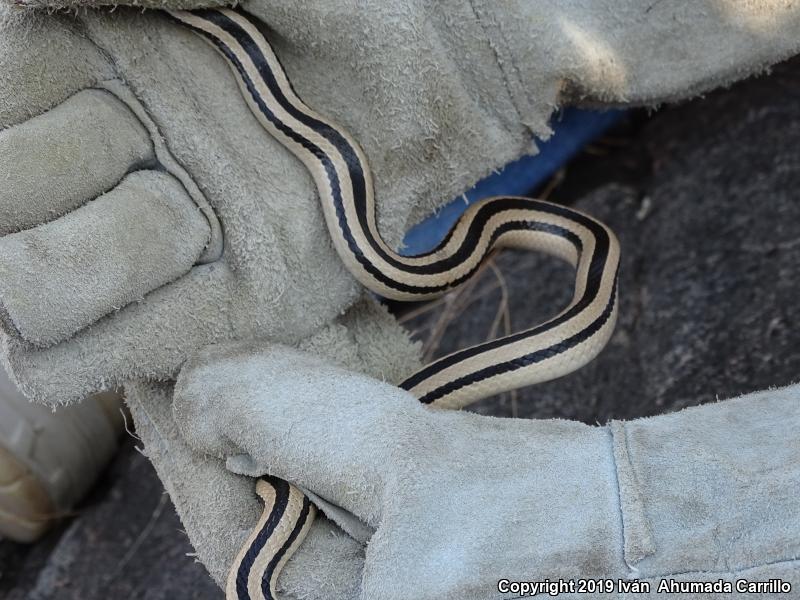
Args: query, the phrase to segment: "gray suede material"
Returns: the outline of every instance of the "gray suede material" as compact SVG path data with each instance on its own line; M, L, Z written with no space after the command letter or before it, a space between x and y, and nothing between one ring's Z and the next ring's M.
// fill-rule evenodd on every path
M124 105L108 93L97 90L86 90L76 94L50 111L4 131L0 136L0 155L26 160L24 164L8 164L1 169L3 193L0 197L0 235L27 229L55 219L85 204L87 198L95 198L116 186L129 171L153 162L154 156L150 137Z
M238 550L254 527L263 508L254 492L254 479L234 474L225 469L222 462L197 453L187 446L178 432L171 417L172 385L136 383L126 387L128 402L147 456L153 463L169 494L176 502L176 508L200 559L220 585L224 585L228 568ZM363 547L321 516L315 522L299 551L288 565L279 581L282 589L292 590L291 598L352 598L356 596L363 566Z
M302 97L348 129L363 146L375 174L380 232L395 246L408 226L494 169L531 150L530 134L547 137L550 112L564 102L653 102L692 94L762 68L796 50L798 6L765 2L748 3L747 8L713 2L651 5L645 1L512 4L393 2L368 12L355 5L322 1L304 3L302 14L290 1L245 3L242 7L267 22L275 47ZM12 8L3 10L3 39L16 40L2 56L0 88L21 91L0 97L0 122L13 124L46 111L85 87L124 88L130 94L114 93L134 113L120 118L123 128L97 121L103 137L141 136L134 117L153 139L158 164L171 171L169 161L184 171L183 184L210 220L212 246L187 274L153 291L143 286L130 296L143 300L120 308L87 328L81 318L63 326L58 344L38 350L10 329L4 357L27 394L41 401L74 401L91 390L133 378L171 379L188 356L208 343L257 338L295 346L355 303L360 292L330 245L313 185L303 167L259 127L244 103L226 64L208 45L155 11L82 12L75 18L45 16ZM51 150L16 146L1 155L0 168L8 171L47 162ZM85 174L71 188L85 187L86 203L114 177ZM59 308L51 303L40 307L41 322ZM170 256L164 255L162 280L173 273ZM640 50L655 38L657 50ZM73 207L80 199L56 201ZM119 142L124 147L136 147L138 141ZM53 40L44 40L50 23ZM54 344L56 335L40 335ZM68 315L70 299L61 308Z
M228 469L251 476L270 474L292 481L346 510L377 531L367 545L359 599L479 599L498 597L497 580L522 581L565 578L659 578L697 573L708 579L735 579L769 571L798 584L800 455L796 433L800 420L800 385L656 417L598 428L562 420L539 421L491 418L460 412L428 410L402 390L280 346L258 350L257 346L209 347L184 367L175 389L175 418L186 442L196 450L227 461Z
M81 35L78 23L71 17L64 15L48 15L36 12L14 10L4 6L0 11L0 107L0 130L10 127L42 114L65 101L72 95L113 76L113 68L93 43ZM7 165L0 161L0 169Z
M496 52L510 90L524 119L534 118L566 103L652 103L684 98L742 78L746 74L761 70L774 63L777 56L788 57L797 51L797 33L800 26L800 8L792 3L769 0L706 0L687 2L680 0L549 0L534 2L515 0L499 3L488 0L469 0Z
M132 378L170 378L192 351L208 343L232 338L265 338L295 345L333 320L359 298L361 292L336 255L329 240L313 187L303 168L257 125L224 63L206 43L155 13L141 14L124 11L109 15L91 14L83 18L90 37L114 56L116 67L150 116L172 155L198 185L224 227L224 250L220 260L193 268L185 276L148 294L146 289L138 290L142 301L124 307L62 343L43 350L34 349L14 335L7 340L12 371L27 393L41 401L74 401L91 389ZM170 256L163 257L164 267L169 267Z
M48 403L77 401L89 391L127 382L136 426L204 564L219 582L259 511L250 481L225 471L223 464L250 475L269 472L297 482L340 510L329 514L351 531L376 532L365 550L328 521L318 523L297 560L290 561L280 586L294 598L487 598L499 577L697 574L725 577L743 573L797 577L798 455L786 441L796 438L798 393L794 388L645 421L594 428L575 423L504 421L428 410L392 385L417 368L416 349L394 320L367 298L333 251L310 176L252 117L225 63L208 45L155 11L80 12L76 16L36 13L2 5L0 20L0 232L19 232L0 240L0 288L5 309L2 357L27 395ZM647 0L511 3L390 1L364 9L360 3L251 0L242 7L263 19L297 89L309 104L345 126L363 146L374 170L380 230L396 246L408 226L494 169L531 150L530 136L548 137L550 113L566 103L652 103L691 95L760 70L798 50L800 6L789 2L706 0L691 3ZM246 344L229 352L216 345L183 374L175 407L184 442L170 411L171 380L199 349L233 340ZM129 193L130 177L145 177L147 194ZM39 298L26 283L26 267L46 290ZM105 205L112 216L84 218ZM710 509L720 496L728 503L718 513ZM31 240L51 254L36 257Z
M63 217L49 223L0 238L0 306L9 326L31 343L44 346L65 338L109 313L138 299L145 293L172 281L185 274L199 258L209 239L208 222L177 180L166 174L155 171L138 171L129 175L114 189ZM42 310L48 314L48 319L42 319Z
M172 416L172 385L129 382L126 386L127 400L146 454L155 466L173 501L199 558L219 584L223 584L234 556L254 526L261 511L261 502L255 497L253 480L233 474L225 468L224 461L195 451L180 436ZM371 300L364 300L347 313L301 344L304 350L325 357L339 365L388 381L397 381L405 372L418 366L416 348L406 343L406 337L385 310ZM296 558L289 562L279 582L281 590L291 590L291 596L299 599L356 598L363 566L363 546L322 517L314 526ZM384 352L387 347L404 347L409 350L390 357Z
M629 562L643 577L690 571L736 573L761 566L800 558L800 438L797 433L800 422L800 385L752 394L747 397L653 418L614 424L614 437L624 449L626 472L636 488L627 488L622 492L624 514L641 514L648 530L634 526L634 536L651 538L653 552L628 555Z

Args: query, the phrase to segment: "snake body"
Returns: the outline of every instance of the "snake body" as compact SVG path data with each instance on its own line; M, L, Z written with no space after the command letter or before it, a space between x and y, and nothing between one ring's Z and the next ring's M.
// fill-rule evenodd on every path
M352 275L369 289L384 297L404 301L422 300L440 296L471 277L492 249L519 248L541 251L561 258L574 265L576 275L573 299L563 311L549 321L526 330L450 354L423 367L400 384L423 403L442 408L460 408L476 400L500 392L553 379L576 370L594 358L609 340L616 320L619 246L614 234L602 223L579 211L545 201L516 197L494 197L471 205L440 244L430 252L414 256L399 255L383 241L377 227L373 185L365 154L345 130L307 106L298 96L268 41L253 21L235 10L170 11L170 15L212 43L230 65L246 102L259 123L305 165L314 180L334 247ZM273 599L279 570L308 530L314 514L313 506L297 488L278 480L266 478L258 481L257 491L266 504L263 517L235 560L226 589L229 599Z

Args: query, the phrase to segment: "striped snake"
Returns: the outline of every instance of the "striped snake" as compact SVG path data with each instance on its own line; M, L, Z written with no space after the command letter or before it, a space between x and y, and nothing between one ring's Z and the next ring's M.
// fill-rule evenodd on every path
M352 275L367 288L387 298L408 301L438 297L471 277L491 250L503 247L536 250L567 260L576 268L573 301L553 319L527 330L455 352L423 367L399 385L424 403L436 407L457 409L485 396L557 378L581 367L595 357L608 341L616 320L619 247L615 236L605 225L578 211L541 200L515 197L494 197L471 205L436 249L418 256L403 256L390 249L377 230L373 184L366 157L357 143L340 127L307 106L296 93L273 50L257 26L240 12L228 9L168 12L171 16L212 43L231 66L247 104L262 126L306 166L318 190L327 226L337 252ZM226 589L228 599L275 599L279 571L306 535L316 511L306 496L294 485L266 476L257 482L256 491L265 502L264 514L233 563Z

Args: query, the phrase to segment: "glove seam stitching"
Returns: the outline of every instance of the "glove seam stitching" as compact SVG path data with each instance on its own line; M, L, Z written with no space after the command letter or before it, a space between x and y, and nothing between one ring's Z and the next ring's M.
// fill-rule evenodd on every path
M633 570L627 559L625 551L626 529L626 520L624 514L622 499L622 492L619 475L619 469L615 449L615 436L612 428L608 427L607 431L609 440L610 460L613 471L614 490L616 494L617 508L620 530L620 538L621 546L620 551L623 561L629 572Z
M633 565L656 552L656 547L649 521L647 517L638 479L631 460L631 452L627 428L625 422L613 421L608 428L612 444L612 458L615 469L620 515L622 520L622 537L623 543L622 554L626 565L634 572L638 569ZM637 557L630 556L632 547L635 543L641 546L641 555ZM626 467L624 471L619 466Z
M186 192L207 220L209 227L209 236L206 246L196 264L204 264L216 262L221 259L224 251L224 242L221 225L215 211L196 181L171 150L161 132L161 128L142 100L125 80L112 53L93 38L85 24L81 21L77 26L85 37L109 63L115 78L97 79L94 89L101 89L111 94L126 106L149 134L156 160L159 164L183 186ZM138 106L131 105L130 99L134 100ZM130 95L128 100L123 95ZM125 94L120 94L124 90Z
M489 31L490 27L481 16L476 4L477 0L466 0L490 47L495 58L496 66L501 73L506 86L506 92L510 99L520 123L525 122L521 105L530 105L530 98L523 92L524 88L517 64L513 59L508 46L502 33L498 27L494 27L496 35L492 35ZM510 68L503 65L507 62L510 64Z

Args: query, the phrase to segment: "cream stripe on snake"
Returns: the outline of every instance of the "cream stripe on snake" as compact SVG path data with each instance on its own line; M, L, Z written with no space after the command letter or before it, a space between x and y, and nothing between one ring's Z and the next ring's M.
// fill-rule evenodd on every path
M610 338L616 320L619 247L614 234L601 223L581 212L545 201L513 197L491 198L470 206L439 246L430 252L416 256L401 256L386 245L377 228L373 185L365 154L347 132L307 106L297 95L271 47L255 23L232 9L169 12L173 17L211 42L231 66L246 102L262 126L301 161L313 177L334 246L350 272L368 289L395 300L422 300L444 294L473 275L490 250L507 247L536 250L562 258L575 266L576 276L573 300L563 311L549 321L526 330L450 354L426 366L399 384L424 403L443 408L459 408L483 397L562 376L583 366L597 355ZM265 501L264 515L233 564L227 588L229 599L274 599L276 581L282 566L302 540L313 519L313 506L297 488L274 478L259 479L257 491Z
M300 490L284 481L269 476L257 480L256 491L265 503L265 509L257 525L235 559L226 586L226 597L232 599L246 599L275 598L277 576L285 563L301 543L312 523L316 512L315 508Z

